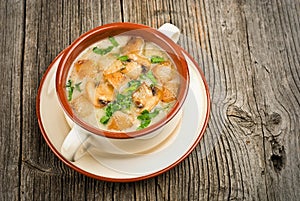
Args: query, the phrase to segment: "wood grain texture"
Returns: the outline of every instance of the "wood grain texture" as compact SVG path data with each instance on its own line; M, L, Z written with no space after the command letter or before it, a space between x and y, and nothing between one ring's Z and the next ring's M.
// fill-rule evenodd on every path
M0 9L1 28L0 33L1 83L0 138L0 200L211 200L266 200L295 201L300 198L300 126L300 8L300 2L289 0L285 1L205 0L136 0L64 1L1 0ZM99 25L119 21L126 21L145 24L157 28L168 21L181 28L182 34L178 43L192 55L199 64L204 73L210 88L212 105L210 121L204 138L191 154L180 164L162 175L142 181L130 183L114 183L99 181L79 174L62 163L52 152L43 138L38 127L35 113L36 95L40 80L47 67L56 56L81 34Z
M0 200L16 200L19 198L20 180L21 170L20 172L21 162L21 140L22 136L21 125L22 127L21 111L22 107L21 102L21 95L22 69L24 38L23 22L24 16L24 8L22 2L10 2L1 2L0 8L1 32L0 42L1 48L1 69L0 78L1 82L0 97L1 106L0 113L0 187Z

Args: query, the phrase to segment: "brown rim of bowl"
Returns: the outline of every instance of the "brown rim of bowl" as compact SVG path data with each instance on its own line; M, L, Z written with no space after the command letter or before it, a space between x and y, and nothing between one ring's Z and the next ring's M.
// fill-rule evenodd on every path
M158 171L144 176L132 178L113 178L96 175L86 171L78 167L68 160L57 150L48 137L43 125L40 112L40 98L42 87L47 76L50 70L53 65L60 57L64 51L61 52L51 63L41 79L36 100L36 112L38 119L38 123L42 134L46 142L50 148L59 159L68 166L74 170L82 174L95 179L111 182L133 182L148 179L159 175L175 167L187 157L195 148L198 144L202 138L204 134L208 124L210 113L210 109L211 105L210 100L210 95L208 85L202 71L198 65L195 61L186 51L182 49L183 52L189 57L196 67L201 76L204 84L207 97L207 107L205 119L203 126L198 136L192 145L178 160L166 167Z
M78 125L92 133L110 138L123 139L142 136L151 133L160 128L170 121L178 112L183 104L187 95L189 84L189 75L188 66L183 55L180 47L164 34L153 28L144 25L129 23L113 23L97 27L83 34L77 39L65 50L57 69L56 82L56 92L57 92L59 101L67 115ZM73 62L81 52L91 45L110 36L113 36L124 33L129 31L133 34L141 36L141 32L143 38L156 44L165 50L172 59L177 67L178 71L182 78L177 100L174 105L165 118L158 122L144 129L130 132L116 132L98 129L85 122L76 116L67 100L65 89L68 73Z

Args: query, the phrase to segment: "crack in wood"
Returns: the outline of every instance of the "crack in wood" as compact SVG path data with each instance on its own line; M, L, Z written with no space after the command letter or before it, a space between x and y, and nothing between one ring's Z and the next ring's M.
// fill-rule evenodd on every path
M284 146L279 143L275 138L274 138L270 141L272 150L272 154L270 158L270 159L273 165L275 172L279 173L285 166L286 162L286 154Z
M39 165L40 164L35 164L32 162L28 160L22 160L22 164L23 164L29 168L29 169L34 171L37 172L44 174L55 175L59 175L59 173L55 172L54 173L52 168L44 168Z

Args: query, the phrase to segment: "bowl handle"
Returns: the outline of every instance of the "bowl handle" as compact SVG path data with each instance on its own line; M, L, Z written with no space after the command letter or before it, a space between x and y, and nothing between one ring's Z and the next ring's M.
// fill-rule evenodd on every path
M159 26L158 30L167 36L171 39L176 43L177 43L177 40L178 42L180 36L180 32L179 28L174 25L169 23L167 23L163 24L160 28Z
M74 157L79 154L77 153L77 152L82 149L82 145L89 138L89 134L86 134L88 133L82 131L79 126L75 125L73 127L66 137L62 145L61 150L61 154L67 159L71 161L75 161L76 160ZM80 154L81 156L82 154L82 153ZM76 157L77 159L78 157L78 156ZM79 149L80 147L81 149Z

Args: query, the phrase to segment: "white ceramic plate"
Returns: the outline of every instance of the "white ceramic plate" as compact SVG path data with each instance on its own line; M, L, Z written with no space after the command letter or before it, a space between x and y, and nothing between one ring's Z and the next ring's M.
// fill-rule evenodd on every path
M190 76L190 85L189 92L183 107L183 112L182 121L178 128L176 133L171 135L159 148L151 150L142 154L137 154L119 155L94 153L92 149L76 162L69 161L62 156L60 151L63 141L70 129L68 124L61 109L56 95L55 90L51 90L54 81L53 76L63 53L60 54L49 66L41 82L38 93L37 100L37 114L40 128L47 143L54 153L66 164L77 171L88 176L101 180L123 182L140 180L152 177L160 174L170 169L175 166L188 156L202 138L207 125L210 110L209 93L206 81L200 69L188 53L183 50L189 66Z

